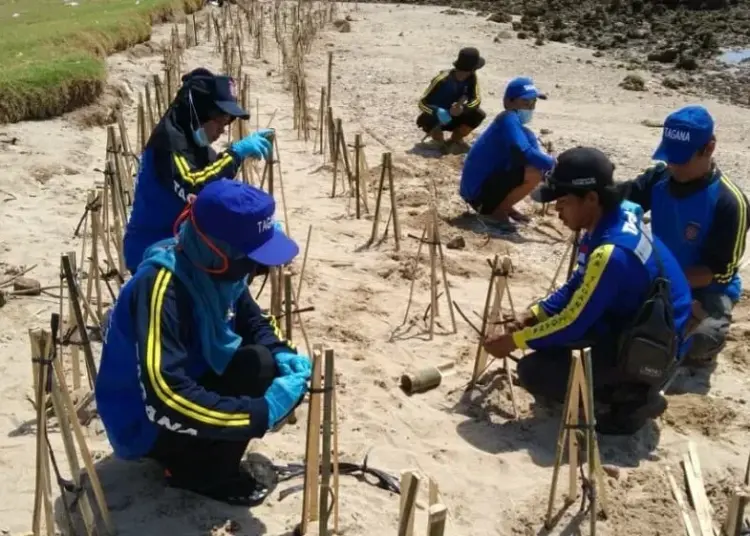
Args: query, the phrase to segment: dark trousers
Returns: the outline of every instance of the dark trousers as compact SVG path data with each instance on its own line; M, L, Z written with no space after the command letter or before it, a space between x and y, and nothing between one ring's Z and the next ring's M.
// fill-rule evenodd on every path
M518 164L507 170L496 172L484 181L478 198L469 203L476 212L482 215L492 215L510 193L524 183L525 168L522 164Z
M174 476L180 478L207 480L215 479L236 474L243 456L250 440L235 441L217 440L180 434L161 429L155 445L148 456L158 462ZM249 396L255 398L263 396L277 375L277 368L270 350L263 346L249 345L238 349L223 375L219 376L210 371L201 377L198 383L206 389L221 395L231 397Z
M472 130L477 128L483 122L486 117L486 113L480 108L467 109L460 115L454 118L447 124L441 126L437 117L436 113L431 114L425 113L420 114L416 120L417 126L426 133L430 133L435 127L440 127L442 131L453 131L458 127L464 125L470 127Z

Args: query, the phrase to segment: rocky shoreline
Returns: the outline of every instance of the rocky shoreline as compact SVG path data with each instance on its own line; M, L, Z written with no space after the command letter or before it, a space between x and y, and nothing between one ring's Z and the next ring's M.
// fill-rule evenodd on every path
M750 0L509 0L502 2L479 0L406 0L398 3L444 5L452 8L477 11L496 22L511 24L511 36L522 39L532 39L540 46L549 41L569 43L596 50L596 55L613 57L623 62L623 67L628 70L643 69L657 74L666 88L689 93L708 93L725 102L750 107L750 66L741 62L726 63L720 59L724 51L731 49L750 49Z

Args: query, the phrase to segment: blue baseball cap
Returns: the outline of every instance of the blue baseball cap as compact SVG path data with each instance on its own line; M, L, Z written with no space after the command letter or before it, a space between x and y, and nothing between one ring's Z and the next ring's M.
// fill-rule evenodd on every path
M525 99L523 100L540 99L544 100L547 98L546 94L541 93L535 85L532 79L528 77L516 77L509 82L505 90L504 99L510 100L515 99Z
M219 179L209 184L197 195L192 208L195 221L200 231L247 255L252 260L265 266L277 266L289 263L299 252L299 246L274 225L275 199L260 189L232 179Z
M704 107L697 105L691 105L682 108L670 114L665 120L661 142L651 158L673 164L685 164L702 148L710 141L714 133L714 120Z

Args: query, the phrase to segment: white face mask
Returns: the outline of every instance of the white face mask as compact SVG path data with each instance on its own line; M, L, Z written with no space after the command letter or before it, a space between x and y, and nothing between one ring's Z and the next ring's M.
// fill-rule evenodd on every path
M520 110L517 110L517 113L520 119L522 124L527 124L532 120L534 112L534 110L524 109Z

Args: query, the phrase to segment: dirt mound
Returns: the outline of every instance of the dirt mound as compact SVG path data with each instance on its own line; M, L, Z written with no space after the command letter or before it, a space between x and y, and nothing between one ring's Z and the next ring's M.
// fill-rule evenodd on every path
M674 427L679 431L696 430L709 437L716 437L721 435L734 423L738 416L737 412L725 400L692 394L673 396L668 397L669 406L663 417L664 422Z

